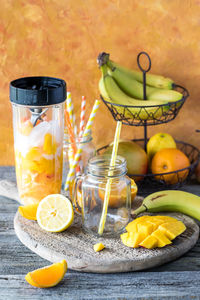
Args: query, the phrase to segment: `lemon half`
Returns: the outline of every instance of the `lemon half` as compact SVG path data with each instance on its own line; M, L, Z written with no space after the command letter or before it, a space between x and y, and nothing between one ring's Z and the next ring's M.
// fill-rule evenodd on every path
M39 203L37 211L37 221L40 227L45 230L51 232L59 232L63 231L69 227L72 223L74 218L74 214L72 205L69 199L59 194L52 194L47 196Z

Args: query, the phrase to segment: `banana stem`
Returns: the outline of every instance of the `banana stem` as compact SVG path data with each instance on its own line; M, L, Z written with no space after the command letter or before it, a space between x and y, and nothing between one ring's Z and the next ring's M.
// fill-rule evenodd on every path
M132 214L137 215L146 211L147 211L147 207L143 205L141 205L141 206L132 212Z
M103 76L106 76L108 74L108 70L107 65L103 64L105 65L103 65L100 67L102 72Z
M104 66L102 65L106 64L109 59L109 54L104 52L102 52L98 55L97 62L99 65L99 67Z

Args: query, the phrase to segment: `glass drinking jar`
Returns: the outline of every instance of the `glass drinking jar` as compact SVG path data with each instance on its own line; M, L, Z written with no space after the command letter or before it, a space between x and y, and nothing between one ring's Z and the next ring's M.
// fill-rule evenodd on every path
M66 98L66 85L63 80L49 77L29 77L25 78L21 78L11 82L10 89L10 98L12 103L13 115L14 143L15 157L16 173L18 190L21 202L25 205L30 204L37 203L46 196L50 194L60 193L62 182L63 146L64 118L64 102Z
M91 132L86 136L81 138L81 137L76 136L75 140L77 149L79 145L83 145L83 150L81 156L81 158L79 164L80 168L79 175L85 173L87 165L89 160L96 155L96 151L95 147L93 143L93 139L91 133ZM66 178L70 168L70 163L72 163L72 155L73 157L72 145L70 141L69 137L67 133L64 133L63 154L63 186L64 188ZM72 188L71 186L70 192L70 196L72 196ZM73 186L73 181L72 184Z
M103 232L103 235L109 236L113 236L122 232L130 220L131 206L131 182L129 178L126 174L127 170L126 165L126 161L123 157L117 156L116 162L114 167L110 167L110 163L111 155L102 155L90 159L87 170L87 174L76 178L73 196L74 204L82 214L82 220L83 228L88 232L99 236L100 221L103 217L103 209L105 193L108 180L110 181L110 192L108 204L107 215L104 215L105 219L105 224Z

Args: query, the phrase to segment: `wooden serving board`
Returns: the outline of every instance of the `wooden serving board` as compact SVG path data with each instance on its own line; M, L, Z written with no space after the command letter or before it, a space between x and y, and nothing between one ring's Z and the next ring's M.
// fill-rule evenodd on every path
M187 228L185 232L174 240L172 245L167 246L163 248L158 248L150 250L142 248L133 249L124 246L119 238L97 238L84 232L81 227L81 220L80 216L75 215L75 220L71 227L61 233L52 233L46 232L40 228L36 221L27 220L17 212L14 219L14 226L16 234L23 244L40 256L52 262L58 261L62 259L66 259L70 269L84 272L105 273L124 272L142 270L160 265L176 259L188 251L194 246L198 239L199 233L199 227L192 218L179 213L174 213L162 214L172 216L184 222ZM3 179L0 183L0 194L19 201L16 184ZM107 247L102 252L95 253L93 249L93 245L100 241ZM137 196L134 202L134 208L139 206L144 198Z
M123 245L119 238L97 238L86 233L81 228L81 218L76 215L73 225L65 231L61 233L51 233L43 231L39 226L36 221L27 220L17 213L14 220L14 225L16 234L23 244L42 257L52 262L58 261L62 259L66 259L69 268L74 270L86 272L103 273L125 272L145 269L163 264L178 258L192 248L198 240L199 232L199 227L190 217L177 213L171 213L167 215L173 216L185 223L187 230L173 241L173 244L160 249L158 248L150 250L142 248L132 249ZM95 253L93 249L93 245L101 241L107 248L100 252Z

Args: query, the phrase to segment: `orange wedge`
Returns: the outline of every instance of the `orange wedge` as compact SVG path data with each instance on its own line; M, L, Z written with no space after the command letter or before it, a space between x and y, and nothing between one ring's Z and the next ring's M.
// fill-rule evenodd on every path
M62 280L67 270L67 264L66 260L62 260L61 262L55 263L49 266L42 268L36 270L28 273L25 277L26 281L31 285L35 287L43 288L47 288L55 286Z
M20 206L19 205L18 211L21 215L22 216L27 219L33 220L37 220L36 216L38 205L39 204L30 204L32 205Z

